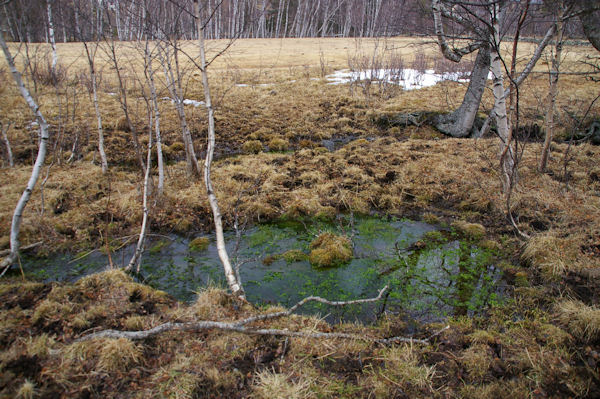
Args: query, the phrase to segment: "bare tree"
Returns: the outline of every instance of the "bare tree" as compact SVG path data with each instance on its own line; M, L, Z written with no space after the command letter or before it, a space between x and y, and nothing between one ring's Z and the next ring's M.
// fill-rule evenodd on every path
M4 39L4 34L0 30L0 45L3 51L8 65L15 82L23 98L36 118L40 131L38 152L29 181L17 204L13 214L10 237L10 253L0 265L5 271L16 261L19 251L19 234L23 213L38 179L41 170L44 165L49 137L49 133L48 124L38 105L23 82L20 74L15 65L14 59Z
M207 65L204 42L204 26L200 16L198 0L194 0L194 12L196 19L198 33L200 56L200 66L205 97L205 104L208 115L208 139L206 157L204 165L204 179L208 197L213 214L217 244L217 248L219 257L223 266L228 285L233 294L242 300L245 300L245 294L241 284L238 280L231 264L227 251L223 234L222 217L212 183L210 175L215 143L215 130L214 111L212 103L207 71Z
M546 127L545 138L540 159L539 169L542 173L546 170L550 149L550 145L554 135L556 99L558 95L558 85L562 52L564 31L563 26L563 19L565 11L564 4L558 4L556 12L556 27L554 51L551 57L551 69L549 75L549 88L546 117Z
M99 44L97 40L91 45L87 43L87 41L83 40L83 35L79 32L83 44L88 65L88 69L90 74L90 78L91 92L96 116L98 139L98 149L100 157L102 172L105 175L108 171L108 163L104 145L104 132L101 112L99 106L97 77L95 60Z

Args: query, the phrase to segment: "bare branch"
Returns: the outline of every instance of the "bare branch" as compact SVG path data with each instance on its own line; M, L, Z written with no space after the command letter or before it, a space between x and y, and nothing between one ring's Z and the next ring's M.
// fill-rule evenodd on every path
M431 339L450 327L447 326L426 339L418 339L399 336L383 339L362 335L343 333L336 333L293 331L278 329L254 329L243 326L253 322L287 316L291 315L293 311L310 301L315 301L335 306L340 306L379 301L389 286L385 286L375 298L353 300L347 301L332 301L319 297L311 296L302 300L287 311L252 317L236 322L205 321L177 323L169 322L165 323L148 330L132 331L104 330L84 336L75 341L79 342L99 338L125 338L133 340L140 340L152 337L170 331L196 331L216 329L254 335L264 335L324 339L349 339L367 341L387 345L399 342L403 342L428 345Z

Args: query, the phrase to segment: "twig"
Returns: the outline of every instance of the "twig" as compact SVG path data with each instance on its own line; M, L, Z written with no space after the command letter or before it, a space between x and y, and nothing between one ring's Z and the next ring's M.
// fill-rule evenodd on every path
M381 299L384 293L388 289L387 285L379 291L378 297L373 298L344 301L330 301L321 297L311 296L303 299L286 311L278 312L251 317L233 324L240 326L259 321L291 315L297 309L309 302L314 301L333 306L345 306L353 304L372 302L375 302Z

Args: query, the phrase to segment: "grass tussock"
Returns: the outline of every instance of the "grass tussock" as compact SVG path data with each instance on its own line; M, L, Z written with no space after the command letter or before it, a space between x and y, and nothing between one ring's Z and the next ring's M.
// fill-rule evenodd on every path
M600 310L595 306L591 306L576 300L566 300L556 304L555 310L557 319L566 329L570 333L575 337L586 342L595 341L600 338Z
M86 331L110 328L133 330L151 328L167 321L234 320L279 309L260 309L238 304L225 291L210 286L199 293L196 303L178 304L163 293L133 282L128 275L115 270L81 279L76 284L23 282L14 278L0 281L0 397L373 397L597 397L599 360L596 280L600 266L599 147L584 143L570 146L560 141L573 133L572 115L578 118L598 94L597 86L575 74L561 77L557 108L563 115L557 119L558 140L552 143L548 173L537 172L541 142L524 142L518 182L508 205L502 193L498 170L498 140L492 137L476 140L448 139L423 122L418 126L390 126L397 114L446 112L458 106L466 86L451 81L417 91L381 90L376 86L325 85L319 49L323 49L328 71L348 67L349 49L366 52L393 47L411 60L416 40L422 45L424 60L434 66L435 46L413 38L369 39L322 39L236 40L228 56L211 63L211 87L219 101L216 117L217 142L213 182L227 229L234 224L234 213L253 224L283 217L333 220L338 212L375 213L421 220L446 228L453 220L459 235L523 263L509 273L506 303L489 308L487 318L456 318L446 321L452 327L432 340L432 345L379 347L362 341L250 336L213 330L194 333L170 333L142 342L112 340L72 343ZM42 191L38 183L24 214L20 240L24 246L45 239L34 254L43 255L66 249L76 251L102 246L119 247L124 238L138 233L142 215L142 186L129 127L114 96L117 80L99 51L100 108L106 123L106 144L110 173L103 176L98 160L95 121L88 89L62 91L41 85L37 97L52 126L61 126L62 135L53 135L50 173ZM213 223L204 185L187 174L179 121L170 100L159 102L167 176L164 196L152 198L151 232L204 236ZM0 248L7 248L12 211L30 174L37 149L36 132L26 105L13 85L0 85L0 119L14 122L9 134L17 166L1 171ZM430 336L444 325L409 326L405 317L386 314L377 326L331 325L316 317L294 316L255 324L257 328L343 332L381 337L404 335ZM541 72L526 80L520 97L521 125L540 126L547 93L547 77ZM352 258L352 247L347 237L323 241L312 249L312 264L339 265ZM59 58L70 61L68 82L86 84L85 63L80 43L58 44ZM204 113L185 108L198 156L206 146ZM590 48L567 46L564 69L580 71ZM506 222L507 205L522 231L533 237L523 247ZM128 85L131 110L145 110L138 85ZM72 118L59 120L61 103L75 106ZM186 98L202 98L201 85L189 84ZM298 251L280 254L287 263L309 256ZM483 107L489 109L494 102L489 90L484 93ZM126 45L118 50L124 61L134 52ZM600 114L599 102L589 109L590 120ZM518 50L530 55L533 44L523 43ZM133 120L137 127L145 125L136 111ZM566 293L577 300L557 300ZM180 43L192 52L194 42ZM540 63L535 71L546 72L546 66ZM134 76L140 69L123 74Z
M310 244L311 250L309 257L310 264L316 267L332 267L339 266L350 261L353 256L353 250L351 241L346 237L327 232L321 234L314 240Z

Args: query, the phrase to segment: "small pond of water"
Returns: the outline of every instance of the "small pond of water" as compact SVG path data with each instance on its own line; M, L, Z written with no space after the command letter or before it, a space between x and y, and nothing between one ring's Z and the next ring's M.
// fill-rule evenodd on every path
M488 251L457 239L453 232L419 222L371 217L352 219L345 216L333 223L317 222L283 222L259 225L247 230L240 242L235 256L235 234L225 234L230 254L234 254L234 261L243 262L240 273L249 301L259 304L274 303L290 306L306 296L317 295L332 300L344 300L374 297L385 284L391 286L386 301L338 308L316 303L310 304L300 310L306 313L319 313L332 322L339 320L373 322L384 306L386 311L400 312L422 321L440 320L451 314L473 314L485 308L488 304L499 300L501 274L494 264L494 256ZM167 292L182 301L193 301L198 291L209 284L226 285L213 238L206 250L190 250L189 245L190 240L177 236L160 238L151 237L142 260L141 271L144 282ZM83 276L107 269L107 256L97 251L79 260L72 253L46 259L26 259L24 269L27 274L41 279L74 281ZM318 268L311 266L306 257L283 257L288 250L298 250L309 255L311 241L324 230L351 237L354 248L354 258L346 264L333 268ZM133 244L114 252L112 258L117 265L128 262L133 251Z

